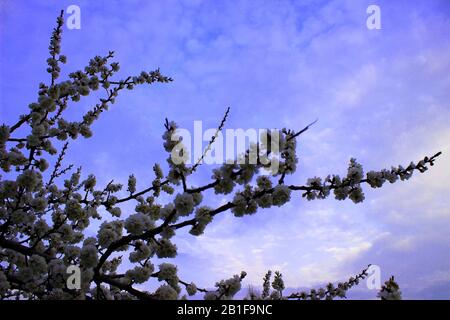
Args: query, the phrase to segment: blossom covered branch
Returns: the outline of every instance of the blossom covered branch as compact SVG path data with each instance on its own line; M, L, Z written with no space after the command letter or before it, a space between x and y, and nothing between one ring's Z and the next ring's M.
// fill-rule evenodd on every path
M193 236L201 236L216 215L229 211L237 217L254 214L260 209L283 206L293 198L293 191L300 191L306 200L323 199L333 193L337 200L349 199L356 203L364 201L363 184L378 189L386 182L409 179L414 171L424 172L433 165L440 153L408 165L364 173L362 166L354 159L350 160L346 176L330 175L323 179L315 177L308 180L305 185L286 184L285 179L297 170L297 140L313 123L298 132L283 128L261 142L252 144L244 154L233 160L212 171L211 181L202 186L190 186L190 176L195 174L218 134L224 127L230 109L228 109L200 159L192 166L174 162L170 154L182 141L171 139L178 125L166 119L162 145L168 154L166 175L159 164L153 165L154 177L150 185L141 190L137 190L137 178L131 174L125 186L112 180L105 187L98 187L95 175L82 176L82 168L73 169L73 165L63 166L69 147L69 140L92 137L91 125L114 103L122 90L132 90L141 84L170 83L172 79L161 74L159 69L123 79L114 79L120 64L111 61L115 53L93 57L84 69L70 73L67 80L59 81L61 66L67 59L61 52L63 16L61 12L51 36L47 71L51 76L49 84L40 83L37 101L29 105L29 113L20 117L18 122L10 126L4 124L0 126L0 167L7 176L0 176L0 298L57 299L176 299L182 297L182 292L192 296L199 292L207 299L231 299L240 289L245 272L217 282L214 290L199 288L195 283L179 279L177 266L166 262L155 265L158 260L177 257L177 247L173 240L177 230L187 227ZM271 286L276 291L270 292L271 273L266 274L261 299L307 299L344 297L346 291L366 275L365 271L336 288L330 285L323 289L283 296L284 284L281 273L277 271ZM65 120L65 110L99 89L105 93L95 105L77 121ZM73 265L80 266L82 275L80 289L67 289L67 268ZM216 194L229 195L228 201L216 207L202 205L204 192L210 190ZM254 150L278 164L279 171L270 172L268 163L259 158L255 164L249 164ZM380 298L400 297L393 277L380 294ZM150 281L159 281L163 284L153 293L136 288ZM86 229L94 219L102 221L95 236L87 236ZM135 211L122 217L121 206L125 203L132 203ZM123 273L118 273L119 268L124 266L124 255L133 267ZM281 151L276 153L270 146L275 139ZM169 203L162 204L162 192L172 199ZM47 172L52 162L53 170ZM110 215L101 214L105 209Z

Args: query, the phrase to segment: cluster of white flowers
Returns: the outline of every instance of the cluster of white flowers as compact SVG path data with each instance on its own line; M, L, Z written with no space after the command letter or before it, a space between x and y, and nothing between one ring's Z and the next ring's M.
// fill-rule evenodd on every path
M233 199L233 207L231 209L235 216L240 217L246 214L252 214L256 212L258 207L265 208L271 207L272 205L281 206L290 200L291 195L291 191L289 187L283 184L280 184L270 189L264 189L261 195L258 188L255 193L248 184L243 192L237 192ZM265 187L271 186L264 177L260 182L261 184L265 183Z
M280 137L280 147L281 157L284 161L279 164L282 169L281 172L287 174L291 174L295 172L297 167L298 159L296 155L296 139L292 138L292 133L287 131L286 129L282 129L279 135Z
M36 190L42 183L42 176L39 172L32 170L25 170L24 172L20 174L17 178L17 182L20 188L21 187L22 187L26 190L31 192Z
M238 168L236 164L224 164L218 169L214 169L213 172L212 178L217 181L217 182L214 188L216 194L228 194L232 191L236 184L234 180L235 172Z
M382 172L370 171L366 174L368 184L373 188L378 188L382 187L382 186L385 181L385 179Z
M181 140L172 140L173 135L176 130L179 126L173 121L171 121L166 123L166 131L163 133L162 138L164 141L163 145L166 152L171 153L173 149Z
M160 300L177 300L178 298L178 293L175 289L170 286L165 284L165 285L160 286L156 291L155 294Z
M322 199L326 198L329 195L330 191L329 187L326 186L326 184L322 184L322 179L319 177L315 177L313 178L309 178L307 181L307 187L312 188L305 193L307 200Z
M362 168L361 164L357 163L355 158L351 158L350 161L347 174L347 178L351 183L352 184L356 184L360 183L364 176L363 168Z
M261 298L263 299L268 298L270 294L270 290L271 286L270 285L270 281L272 273L270 269L265 275L263 279L263 291L261 294Z
M154 203L154 198L152 197L147 197L147 200L142 197L138 197L137 199L138 203L135 208L135 212L141 213L147 215L154 221L158 220L160 217L160 212L161 206L157 204Z
M188 215L193 212L194 206L194 199L192 195L186 192L182 194L178 194L175 198L174 202L177 212L180 216L184 216Z
M128 191L132 194L136 192L136 177L134 175L130 175L128 181Z
M53 288L64 288L66 284L66 278L67 274L66 272L67 268L63 261L55 259L52 259L48 264L48 271L50 276L49 280L50 284Z
M156 247L156 255L160 258L172 258L176 256L177 252L177 246L167 239L160 239L157 244Z
M246 192L245 191L241 193L237 192L235 196L234 195L233 202L234 206L231 210L236 217L241 217L246 214L252 214L256 212L257 210L257 205L256 201L250 198L245 194Z
M335 187L334 190L335 199L340 200L345 200L348 196L350 189L350 187L345 185L344 186L341 179L339 176L335 175L333 178L332 182Z
M256 201L259 207L264 208L270 208L273 204L273 199L272 194L268 193L267 193L263 195L259 197L258 197Z
M60 232L59 235L61 239L65 242L70 243L76 243L82 240L83 236L84 235L80 232L75 232L73 227L71 225L67 224L63 224L58 230Z
M96 186L96 178L93 174L89 175L83 183L85 192L86 191L93 191L95 186Z
M157 179L162 179L164 176L163 172L159 164L156 164L153 166L153 170Z
M64 207L64 212L69 219L73 221L84 218L85 212L82 207L80 203L80 202L75 199L70 199L66 204L65 209Z
M113 217L120 217L121 215L121 209L118 207L108 207L107 210Z
M212 220L212 217L210 213L212 209L210 207L205 206L197 208L195 216L196 220L196 222L193 226L189 232L193 235L197 236L203 234L206 227Z
M186 291L188 294L188 295L192 296L196 294L197 292L197 288L195 284L195 283L192 282L186 286Z
M272 193L272 200L273 204L277 206L281 206L286 203L290 200L291 192L291 191L288 186L284 185L277 185L274 189Z
M280 292L280 296L285 287L284 282L282 278L282 274L280 272L276 271L275 274L274 279L272 283L272 288L277 291Z
M240 275L235 275L231 278L217 282L215 285L218 289L214 292L207 292L204 297L205 300L215 300L219 298L222 299L231 299L235 294L241 290L241 281L246 277L246 272L242 271Z
M145 215L141 213L137 213L130 215L125 221L125 228L130 234L134 234L136 235L141 234L146 231L151 229L154 228L154 223L149 216Z
M37 211L44 211L48 204L47 199L46 199L42 197L35 197L31 202L31 206Z
M208 291L210 292L206 292L203 298L205 299L203 300L217 300L218 296L219 296L217 292L215 291Z
M203 197L202 193L196 192L197 193L192 193L193 200L194 202L194 206L197 206L202 203Z
M114 296L112 295L111 290L103 285L99 285L101 286L93 287L89 290L91 292L89 292L92 297L97 300L113 300Z
M17 169L17 167L26 165L28 161L28 159L21 151L16 148L11 148L8 153L8 151L6 151L5 147L0 145L0 158L3 160L0 162L0 166L5 172L9 172L11 170L11 166L15 166Z
M135 250L130 253L129 258L130 262L134 263L140 261L141 261L150 257L154 254L154 247L147 244L142 241L136 241L134 245L135 249Z
M325 288L316 289L312 289L308 292L309 291L300 291L302 292L292 294L285 298L292 299L309 300L317 300L322 299L331 300L337 297L342 298L346 298L346 292L352 287L359 284L360 279L364 279L368 275L366 268L363 272L355 277L350 277L348 281L338 283L336 288L333 283L328 283Z
M165 220L166 219L172 214L173 210L175 210L175 207L173 203L169 203L160 209L160 214L161 218Z
M364 173L361 165L352 158L350 161L346 178L341 179L338 175L327 176L323 182L321 178L315 177L307 180L306 192L302 195L309 200L318 199L323 199L329 196L331 190L333 190L335 198L338 200L344 200L348 198L355 203L362 202L365 198L363 191L361 187L361 183L366 182L372 187L375 188L381 187L386 180L392 183L396 181L398 176L405 173L405 169L399 169L393 168L391 171L383 170L379 172L373 171L368 172L364 180ZM413 167L409 166L406 171L410 170Z
M135 283L143 283L147 281L150 277L154 271L154 267L151 263L147 263L145 266L141 267L142 266L137 266L132 269L131 269L126 272L126 276L132 281Z
M111 244L116 241L122 236L123 226L123 222L121 221L114 221L112 222L103 222L100 226L97 236L99 245L104 248L108 247Z
M247 156L245 161L241 164L239 164L239 170L240 174L236 177L235 181L239 184L243 185L248 183L251 181L255 174L257 174L259 170L258 166L254 164L250 164Z
M390 170L382 169L383 176L385 179L391 183L395 183L398 179L398 175L396 173L395 169L393 168Z
M85 291L83 292L88 292L91 285L92 281L94 277L94 272L93 268L84 268L80 271L82 271L81 284L81 290Z
M238 193L234 196L233 201L234 208L233 206L232 211L233 212L235 216L242 216L245 214L247 206L247 200L243 194Z
M179 282L178 281L177 272L177 268L175 265L168 263L163 263L159 265L158 278L159 281L167 280L171 281L171 280Z
M261 190L268 190L272 188L272 182L268 176L260 175L262 176L258 176L256 180L258 188Z
M28 263L33 275L41 275L47 272L47 265L46 260L41 256L37 255L33 255L29 258Z
M98 262L98 251L95 245L91 244L87 244L85 243L82 248L81 251L80 257L82 266L86 267L87 268L96 266Z
M164 227L162 231L160 233L161 238L163 239L167 239L167 240L175 236L175 229L171 227Z
M173 288L178 291L179 293L180 289L178 285L179 279L177 273L177 268L175 265L167 263L163 263L159 265L159 271L157 272L157 276L159 281L165 281Z
M79 258L81 253L81 249L79 247L71 245L67 245L69 246L65 246L64 251L64 255L65 253L64 259L68 261L73 260L75 260Z
M19 225L26 225L30 226L35 220L36 218L37 217L30 212L27 212L19 209L11 213L11 220L14 224Z
M350 199L355 203L359 203L364 201L365 197L361 187L359 186L352 188L349 194L349 199Z
M401 300L401 293L400 289L398 285L395 281L393 275L389 280L385 282L377 296L383 300Z

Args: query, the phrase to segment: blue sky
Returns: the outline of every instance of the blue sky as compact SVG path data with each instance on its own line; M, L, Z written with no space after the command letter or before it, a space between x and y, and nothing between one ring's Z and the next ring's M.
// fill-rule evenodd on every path
M356 205L349 201L326 200L307 202L298 193L286 207L261 211L256 215L236 219L229 213L219 216L202 237L195 238L180 230L176 241L180 253L176 260L182 278L206 287L245 269L248 273L245 284L260 284L266 269L280 269L289 287L317 286L330 281L343 280L371 263L380 265L384 280L394 273L406 298L450 298L450 204L448 195L450 130L450 4L447 0L413 1L204 1L198 0L154 1L16 1L0 0L0 122L12 123L36 99L39 82L48 80L45 63L49 37L59 10L76 3L81 9L81 30L64 30L62 50L68 57L63 74L82 69L91 57L114 50L123 76L160 67L163 74L175 78L173 83L140 88L122 94L115 105L93 126L94 137L72 143L66 162L83 166L84 174L95 173L101 183L113 178L124 183L131 172L138 176L138 185L145 186L151 181L153 163L165 163L161 137L165 117L177 121L183 128L192 129L194 120L202 120L204 128L216 128L226 107L232 107L226 128L250 128L283 127L299 129L315 119L320 119L299 141L298 152L300 159L298 171L287 179L288 183L302 184L310 177L345 172L350 157L356 157L367 171L410 162L440 151L445 152L431 171L377 190L366 190L366 202ZM381 7L382 30L368 30L366 9L372 3ZM74 119L92 107L93 100L87 99L73 106L68 115ZM195 185L209 181L211 166L204 165L190 182ZM373 298L376 294L361 285L348 294L354 298ZM227 198L207 193L207 202L219 204Z

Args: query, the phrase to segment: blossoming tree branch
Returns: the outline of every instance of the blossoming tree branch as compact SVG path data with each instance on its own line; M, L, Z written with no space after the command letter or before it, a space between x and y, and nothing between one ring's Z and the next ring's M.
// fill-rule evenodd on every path
M308 128L298 131L284 129L277 131L276 137L279 150L277 154L270 148L275 136L269 135L265 143L252 144L242 158L249 160L254 149L278 164L276 173L263 174L270 165L266 162L228 162L212 172L211 180L199 187L190 186L189 177L196 172L215 139L216 135L212 138L199 161L192 166L173 161L172 152L181 141L172 139L178 124L165 120L164 148L168 153L168 170L165 174L158 164L154 164L154 179L146 189L137 190L137 178L131 174L125 187L112 181L103 187L98 187L94 175L82 176L82 169L64 165L64 159L69 147L69 140L92 137L91 125L112 105L123 90L131 90L139 85L172 82L171 78L162 75L158 69L122 79L114 79L120 64L111 61L114 53L94 57L84 69L70 73L67 80L59 81L61 64L66 63L66 58L61 52L63 17L62 11L51 36L47 71L50 75L49 84L40 83L37 101L30 104L28 113L20 116L15 124L0 126L0 166L5 175L0 176L0 298L5 299L176 299L202 292L206 299L231 299L240 289L245 272L217 282L214 289L199 288L188 279L181 279L177 274L178 267L169 263L154 264L160 258L174 258L177 254L177 248L173 241L178 229L187 228L192 236L200 236L217 215L230 211L236 217L255 214L258 210L286 204L297 193L308 200L323 199L332 195L338 200L349 199L355 203L364 201L363 187L381 188L384 184L409 179L415 171L424 172L433 164L440 153L422 158L417 163L364 173L361 165L351 158L346 176L330 175L323 178L316 177L309 179L302 185L286 183L286 178L297 170L296 141ZM367 268L345 282L283 296L284 285L281 272L268 272L264 278L261 293L249 291L248 299L332 299L336 297L345 297L346 291L367 276ZM99 102L78 121L70 122L63 117L66 109L94 91L105 92ZM213 207L202 205L202 194L209 190L229 197L226 203ZM380 290L379 295L382 299L400 298L400 289L391 277ZM75 265L82 271L79 288L68 287L69 274L67 269ZM87 238L86 231L92 219L102 220L96 236ZM125 203L134 203L135 212L122 218L121 206ZM154 292L136 289L153 280L161 284ZM132 266L124 274L117 271L126 258ZM172 195L172 201L164 205L160 203L161 193ZM222 130L228 114L229 108L216 131ZM100 215L103 210L109 212L108 216Z

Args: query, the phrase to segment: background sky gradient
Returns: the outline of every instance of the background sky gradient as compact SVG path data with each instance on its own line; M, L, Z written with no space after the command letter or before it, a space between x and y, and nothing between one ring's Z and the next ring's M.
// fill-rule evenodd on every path
M450 170L450 6L449 0L405 1L203 1L199 0L159 1L0 1L0 123L12 124L36 100L39 81L48 81L46 65L49 37L59 11L74 3L81 7L81 30L64 29L62 52L69 57L62 74L83 68L91 57L115 50L122 77L159 67L164 75L174 78L174 83L142 87L120 94L116 104L93 125L94 137L72 143L65 162L83 166L83 174L95 173L101 185L112 179L126 183L129 173L138 176L138 187L148 186L153 176L152 167L155 161L165 165L161 136L165 117L176 121L182 128L192 129L194 120L203 120L203 128L216 128L227 106L232 109L226 128L301 128L318 117L318 122L299 139L299 169L285 181L291 184L303 184L310 177L334 173L345 174L349 159L354 156L367 171L415 161L439 151L444 152L430 172L415 175L409 181L386 185L381 189L365 189L366 201L356 205L350 201L320 200L308 202L297 193L287 206L259 211L256 215L236 218L229 212L218 216L201 237L194 237L181 230L175 239L180 253L175 260L180 270L180 277L203 287L212 287L216 281L244 270L249 272L244 284L261 285L264 273L269 269L281 271L289 288L318 286L330 281L344 280L372 263L380 266L383 280L394 274L406 298L450 298L450 207L449 192ZM382 30L367 30L366 9L372 3L381 7ZM67 113L75 119L92 107L95 100L85 98ZM349 292L349 298L375 298L376 292L361 284ZM205 165L192 177L191 184L196 185L209 181L211 166ZM208 192L206 202L216 205L229 200ZM89 228L94 235L98 223Z

